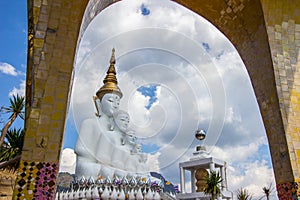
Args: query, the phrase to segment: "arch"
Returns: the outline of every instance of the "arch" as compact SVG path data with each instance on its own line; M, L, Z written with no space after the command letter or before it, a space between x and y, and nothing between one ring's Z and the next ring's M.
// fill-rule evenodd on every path
M300 2L296 0L288 2L265 0L228 1L218 0L213 1L205 0L198 1L188 0L176 0L176 2L203 16L224 33L236 48L244 62L250 76L265 127L269 143L279 198L283 198L287 195L295 198L295 184L300 181L299 177L300 153L300 81L300 65L298 60L300 41L300 16L296 14L300 9ZM53 197L55 190L56 179L68 105L72 78L73 66L77 45L90 21L102 10L117 1L77 0L42 0L38 1L28 0L28 53L26 91L26 114L25 127L26 133L23 151L14 193L15 197L25 196L29 199L47 197ZM48 177L49 194L38 181L42 175ZM288 185L289 191L283 190Z

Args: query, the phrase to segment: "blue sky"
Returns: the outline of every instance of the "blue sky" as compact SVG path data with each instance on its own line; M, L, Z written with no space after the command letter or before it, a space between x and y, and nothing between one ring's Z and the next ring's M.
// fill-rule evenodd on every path
M156 90L157 92L157 86L159 85L151 84L153 85L143 86L140 87L136 90L146 97L149 97L149 101L148 105L145 106L145 108L149 110L153 104L154 103L157 101Z
M1 16L0 24L1 28L0 35L0 41L1 46L0 51L0 82L1 80L0 89L1 93L0 98L0 106L9 106L9 93L15 89L19 89L21 84L25 79L27 52L27 5L26 1L21 1L13 0L11 1L0 1L0 18ZM2 119L5 121L8 117L2 114ZM20 123L14 124L19 127ZM1 67L5 65L5 68Z
M117 67L119 84L124 96L121 103L121 108L128 111L131 116L132 127L136 130L144 144L144 151L156 153L155 157L158 167L165 165L162 154L175 161L160 171L174 183L178 183L178 162L189 159L197 143L194 139L194 131L199 127L207 130L207 138L206 145L211 146L211 154L228 162L228 174L230 181L230 189L234 190L242 186L260 195L261 186L265 186L274 180L266 136L250 82L243 63L235 50L225 37L206 21L184 8L177 6L173 2L150 0L137 1L131 0L118 3L106 9L93 21L82 39L76 59L74 89L67 123L64 148L73 148L76 141L77 131L82 119L93 115L94 109L91 103L91 97L101 84L109 60L112 47L116 48ZM18 92L24 92L27 52L27 10L26 1L15 1L0 1L1 30L0 35L0 87L1 91L0 106L8 105L9 94L13 91ZM223 107L224 113L213 113L213 111ZM73 162L72 158L66 156L65 163ZM220 88L223 95L219 96L215 94ZM78 86L87 78L86 85ZM253 178L253 174L259 176L260 180ZM220 129L213 129L213 125L220 126ZM224 122L221 126L213 121ZM220 83L219 87L215 87L213 83ZM152 38L149 44L147 38ZM76 98L79 93L82 98ZM213 132L220 130L217 135ZM2 115L3 120L7 116ZM207 72L208 66L211 71Z

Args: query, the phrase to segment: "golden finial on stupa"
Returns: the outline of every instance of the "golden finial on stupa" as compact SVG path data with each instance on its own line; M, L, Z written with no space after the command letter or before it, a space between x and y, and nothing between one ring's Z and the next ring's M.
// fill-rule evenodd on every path
M114 54L115 50L113 47L112 52L112 53L110 61L110 65L108 69L107 74L104 80L103 81L104 85L98 90L96 94L97 96L100 100L101 101L103 96L108 93L112 93L117 94L121 99L123 95L121 91L117 84L118 84L117 78L116 77L115 62L115 56Z

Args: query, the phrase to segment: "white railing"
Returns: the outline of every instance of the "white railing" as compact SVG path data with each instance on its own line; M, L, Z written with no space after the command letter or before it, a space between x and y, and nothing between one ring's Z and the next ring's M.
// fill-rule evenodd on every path
M166 193L163 193L164 183L160 182L153 181L140 178L138 179L132 178L129 182L125 177L121 180L115 178L112 182L108 177L104 182L102 179L95 181L91 178L87 180L83 178L79 181L72 182L70 190L64 191L57 191L55 200L75 200L79 199L86 200L145 200L158 200L162 199L161 195L165 196ZM168 196L173 197L174 200L176 195L168 193Z
M138 190L132 189L132 190L125 193L124 189L120 189L114 188L110 189L109 187L105 186L105 189L100 188L96 187L87 189L80 189L76 191L71 190L66 192L56 193L56 200L74 200L81 199L92 200L90 199L97 200L129 200L160 200L161 198L160 194L158 191L154 191L151 189L145 190L143 191L140 187Z

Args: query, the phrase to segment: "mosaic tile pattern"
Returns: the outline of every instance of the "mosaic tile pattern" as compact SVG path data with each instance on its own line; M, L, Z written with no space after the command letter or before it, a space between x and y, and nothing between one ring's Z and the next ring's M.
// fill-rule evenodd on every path
M14 199L18 200L25 199L34 199L39 200L54 199L55 190L56 184L56 176L58 172L58 163L38 162L21 162L20 165L18 175L14 192Z
M277 190L278 196L280 200L297 200L297 194L298 184L295 182L288 182L290 183L277 184Z

